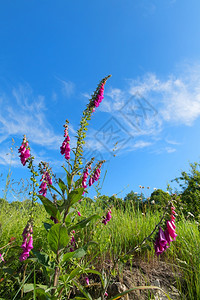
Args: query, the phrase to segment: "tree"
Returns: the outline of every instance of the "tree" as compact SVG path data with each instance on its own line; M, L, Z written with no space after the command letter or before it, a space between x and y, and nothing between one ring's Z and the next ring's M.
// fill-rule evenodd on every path
M143 194L139 194L139 195L132 190L132 191L127 194L124 199L125 205L126 206L131 204L135 207L134 208L139 210L142 209L143 206L144 196Z
M152 205L156 205L157 207L166 206L167 202L171 199L170 195L166 192L165 193L162 189L158 189L153 192L152 193L150 197L150 200L149 200Z
M179 194L180 198L180 202L182 210L185 216L188 216L188 213L192 213L196 219L199 219L200 215L200 164L196 162L192 163L190 163L190 169L188 173L184 171L182 172L180 177L173 180L177 182L180 186L181 190Z

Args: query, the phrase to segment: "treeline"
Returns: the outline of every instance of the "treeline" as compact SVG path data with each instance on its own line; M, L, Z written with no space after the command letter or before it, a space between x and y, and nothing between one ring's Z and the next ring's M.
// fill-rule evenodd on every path
M145 197L143 191L143 187L141 187L141 193L134 192L133 190L128 193L124 198L120 198L115 195L111 196L101 195L93 199L86 197L85 198L87 205L93 204L104 209L114 206L117 209L125 210L128 209L134 209L135 211L139 211L145 214L150 210L153 211L159 210L164 208L167 203L172 197L176 202L177 211L179 212L179 216L183 214L186 219L193 218L200 222L200 164L196 162L190 164L190 168L189 172L181 171L181 176L170 181L175 182L179 185L178 186L174 193L169 189L170 192L166 192L161 189L155 189L149 197ZM29 210L31 207L31 200L26 200L22 202L18 201L14 201L9 203L5 200L0 198L0 203L8 206L16 208L18 210ZM39 202L36 204L40 206Z

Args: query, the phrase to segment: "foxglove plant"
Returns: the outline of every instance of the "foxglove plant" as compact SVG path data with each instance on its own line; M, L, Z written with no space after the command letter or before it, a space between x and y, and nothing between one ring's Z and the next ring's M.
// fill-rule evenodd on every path
M65 155L65 159L68 160L70 159L70 143L69 145L70 138L68 132L68 123L69 123L67 119L66 122L64 126L65 130L64 129L64 134L65 140L63 142L61 148L60 146L60 151L62 155Z
M110 221L112 217L111 214L111 210L109 210L106 215L107 216L103 219L102 223L105 225Z
M39 165L39 170L42 175L42 177L40 181L42 182L39 187L40 188L39 193L40 194L42 194L45 198L47 193L47 189L51 184L52 186L52 178L50 174L51 171L47 163L45 162L41 162Z
M20 261L24 261L25 260L29 257L29 253L33 247L33 235L32 237L33 232L32 223L30 222L28 222L22 234L23 238L23 241L21 247L23 251L20 257Z
M102 164L106 161L104 160L102 160L98 162L95 167L93 171L93 175L90 177L89 182L89 186L91 186L96 180L97 182L100 176L101 170L101 168Z
M73 270L73 260L79 259L86 254L87 245L83 248L79 248L74 236L74 229L80 230L86 226L93 220L102 218L97 215L93 215L87 218L81 218L82 220L76 223L76 218L73 212L77 210L72 207L81 200L83 195L87 188L87 180L90 175L93 182L99 180L101 166L104 161L98 162L91 175L89 174L94 160L94 157L87 163L85 167L82 166L83 148L85 141L87 127L93 113L103 100L104 86L110 75L101 80L82 115L80 126L77 132L77 143L75 148L70 149L70 142L68 120L66 120L64 127L64 140L60 148L60 152L64 157L68 166L68 170L64 165L63 168L66 173L66 184L61 178L57 181L58 187L53 186L51 171L47 164L43 162L39 165L39 170L42 176L40 185L36 182L36 177L38 173L34 171L33 162L33 158L30 154L30 148L25 136L19 151L22 164L25 165L28 160L28 167L32 173L31 179L33 183L32 204L34 205L36 194L36 187L39 186L37 197L41 200L46 211L50 216L52 223L45 223L45 227L48 232L47 238L50 249L54 252L55 260L50 263L54 266L54 273L49 276L50 285L53 285L52 294L56 299L60 299L62 293L70 289L72 283L76 284L75 277L88 272L92 273L95 270L89 270L81 267L81 264L78 268L78 272L71 273ZM21 262L25 260L29 257L30 252L33 248L33 209L30 218L23 232L23 242L21 246L23 252L20 257ZM49 189L53 198L58 200L52 202L47 196L47 189ZM108 212L105 218L106 222L110 221L112 212ZM33 251L39 262L43 254ZM49 256L45 254L48 258L47 261L51 261ZM67 272L74 275L67 276ZM77 215L81 216L79 210ZM71 154L75 155L71 158ZM49 271L48 263L47 267Z
M25 134L21 145L19 149L18 150L19 154L20 152L20 157L22 165L25 166L26 163L30 156L30 150L28 142L26 138L26 136Z
M174 222L175 220L175 214L176 214L174 206L171 206L171 211L170 220L167 220L165 226L165 230L164 232L160 226L159 228L159 232L154 244L155 250L155 254L158 256L163 253L166 249L170 247L170 243L174 240L175 242L177 235L175 231L176 227Z

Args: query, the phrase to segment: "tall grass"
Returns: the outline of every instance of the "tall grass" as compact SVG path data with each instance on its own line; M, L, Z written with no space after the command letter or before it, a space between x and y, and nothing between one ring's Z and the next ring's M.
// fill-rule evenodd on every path
M103 261L108 258L112 260L118 255L123 254L133 248L144 239L145 236L149 235L159 221L160 213L148 211L144 214L136 210L131 204L125 208L118 209L112 208L112 219L106 226L101 223L101 220L93 223L91 226L93 230L93 234L88 235L89 230L86 228L83 233L79 235L79 242L84 243L91 240L98 242L100 247L90 248L90 257L99 252L98 257L98 261ZM177 285L181 293L185 295L187 299L200 299L200 235L198 225L195 221L185 220L183 216L179 221L176 222L178 235L176 242L172 242L170 248L157 260L164 260L166 264L173 266L177 274ZM21 264L18 259L21 252L20 246L22 241L21 235L28 219L28 212L29 202L24 202L16 204L14 203L9 204L2 200L0 212L0 248L8 243L11 236L16 238L15 246L5 253L5 260L10 266L16 270L20 269ZM49 251L46 241L46 231L43 223L49 220L42 205L38 204L35 209L34 240L34 249L47 252ZM82 219L80 218L86 217L92 213L104 214L107 212L99 204L83 202L76 208L81 211L82 217L76 216L77 221ZM141 259L147 259L154 256L153 243L150 243L152 249L145 249L136 255ZM6 286L16 288L16 282L8 281ZM3 291L0 286L0 295L3 296Z

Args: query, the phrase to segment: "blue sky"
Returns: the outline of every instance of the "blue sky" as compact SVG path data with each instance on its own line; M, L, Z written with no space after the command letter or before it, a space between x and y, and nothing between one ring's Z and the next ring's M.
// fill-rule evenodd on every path
M183 170L188 170L189 162L199 161L200 93L200 30L199 17L200 3L196 0L150 0L135 0L69 1L65 0L53 1L10 1L1 1L0 18L0 150L0 171L3 175L0 187L4 189L6 177L11 160L12 179L17 181L28 176L28 170L20 165L15 147L12 159L8 152L14 137L16 147L20 145L23 134L26 134L37 163L41 160L49 161L55 173L62 176L61 165L65 162L58 151L63 139L63 125L67 117L70 123L70 133L72 145L76 145L74 136L78 126L81 114L87 103L88 99L101 79L108 74L112 74L105 87L105 98L93 116L88 133L86 152L86 158L95 153L97 157L108 160L102 171L102 176L107 169L107 173L101 193L109 195L116 194L122 198L131 190L139 192L139 185L150 187L149 194L155 187L166 190L166 185ZM118 144L113 158L112 152L116 141ZM90 195L95 196L94 188ZM13 199L11 192L8 196Z

